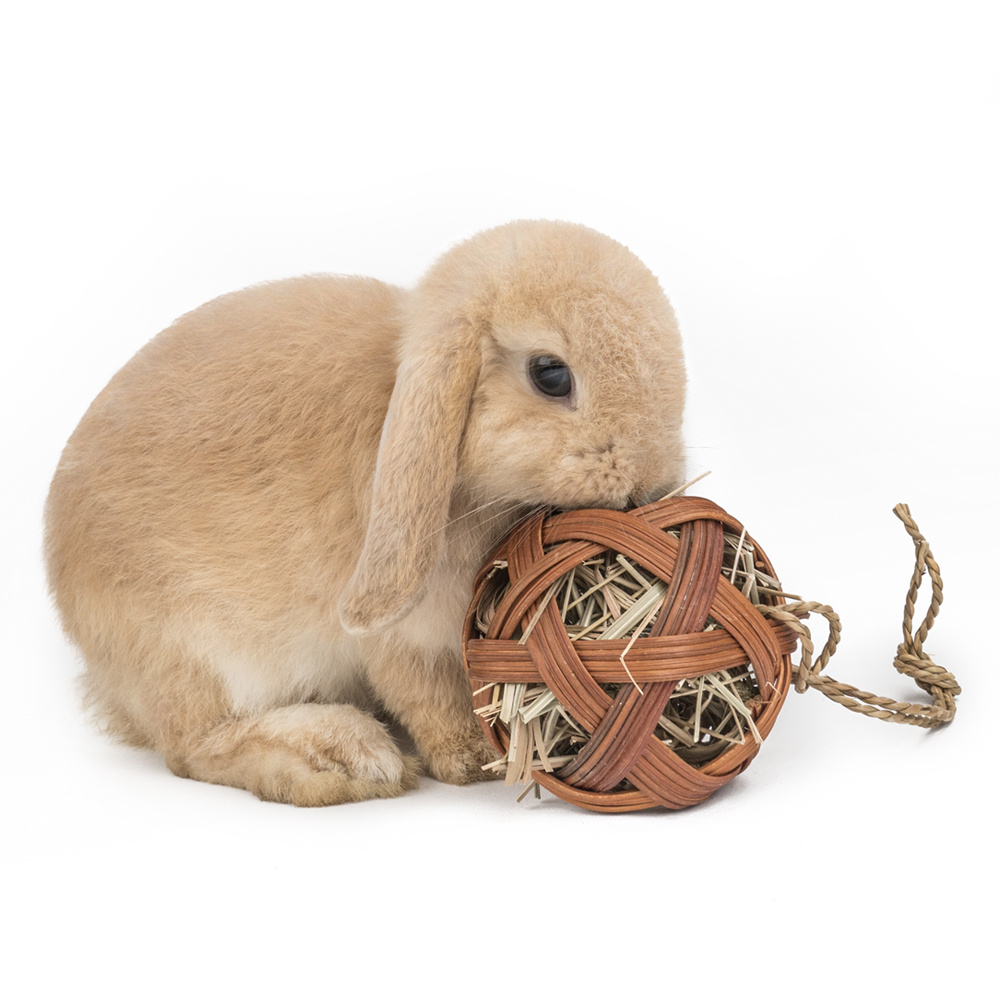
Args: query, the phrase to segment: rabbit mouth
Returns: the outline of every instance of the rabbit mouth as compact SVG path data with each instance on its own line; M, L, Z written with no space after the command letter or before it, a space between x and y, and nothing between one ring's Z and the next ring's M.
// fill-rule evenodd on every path
M602 448L567 456L557 466L557 484L553 492L556 496L558 506L566 509L592 507L612 509L627 509L637 496L645 495L645 490L641 488L632 463L628 461L613 444Z

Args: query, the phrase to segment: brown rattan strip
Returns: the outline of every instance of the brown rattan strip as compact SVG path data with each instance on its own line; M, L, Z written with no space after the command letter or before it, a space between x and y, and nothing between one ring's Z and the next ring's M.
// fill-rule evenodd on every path
M631 685L623 686L592 738L571 763L558 771L558 776L572 785L600 791L610 791L626 777L645 750L675 686L675 680L650 683L643 690ZM721 575L724 546L723 529L721 523L705 520L683 523L680 531L679 554L674 574L653 629L656 634L680 634L703 631Z
M721 628L710 631L673 636L649 637L633 645L626 658L627 673L620 659L628 644L627 640L581 640L574 645L585 670L600 684L625 684L633 680L641 685L651 682L688 679L724 669L738 668L749 662L745 651L729 633ZM525 646L515 640L470 639L466 646L469 679L478 687L486 682L539 684L544 683ZM799 640L790 627L770 620L767 625L781 654L793 653Z

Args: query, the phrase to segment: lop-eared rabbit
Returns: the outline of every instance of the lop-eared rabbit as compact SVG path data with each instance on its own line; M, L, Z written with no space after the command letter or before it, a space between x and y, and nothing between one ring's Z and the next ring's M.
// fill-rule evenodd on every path
M460 656L461 627L475 573L494 544L531 508L624 507L663 496L682 479L681 427L685 376L676 318L656 279L632 253L607 236L568 222L520 221L483 232L444 254L412 291L361 277L311 276L258 285L213 300L176 321L139 351L96 398L65 447L47 499L46 551L51 588L66 631L85 657L87 698L109 730L129 743L158 750L176 775L248 789L263 799L314 806L395 795L415 785L421 772L453 784L478 779L493 756L475 720ZM394 741L389 723L403 726L411 739Z

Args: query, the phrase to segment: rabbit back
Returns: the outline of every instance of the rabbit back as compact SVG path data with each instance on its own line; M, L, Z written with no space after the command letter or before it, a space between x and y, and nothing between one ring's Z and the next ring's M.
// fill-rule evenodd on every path
M194 691L188 699L216 715L222 702L249 704L318 696L338 698L359 684L349 668L358 655L341 631L335 597L356 560L382 424L395 377L401 291L372 279L314 276L263 285L221 297L182 317L143 348L111 381L90 407L65 448L48 499L46 549L51 586L66 630L85 655L91 697L115 729L135 742L149 742L152 723L139 721L127 693L139 684L144 692L161 682L173 692L184 687L182 672L206 668L188 681Z

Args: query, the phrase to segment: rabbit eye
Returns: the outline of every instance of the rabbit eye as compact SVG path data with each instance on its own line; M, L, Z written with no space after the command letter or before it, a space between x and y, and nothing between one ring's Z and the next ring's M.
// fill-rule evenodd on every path
M539 355L530 359L528 367L529 377L536 388L546 396L558 398L569 396L573 386L572 374L568 365L560 359L551 355Z

